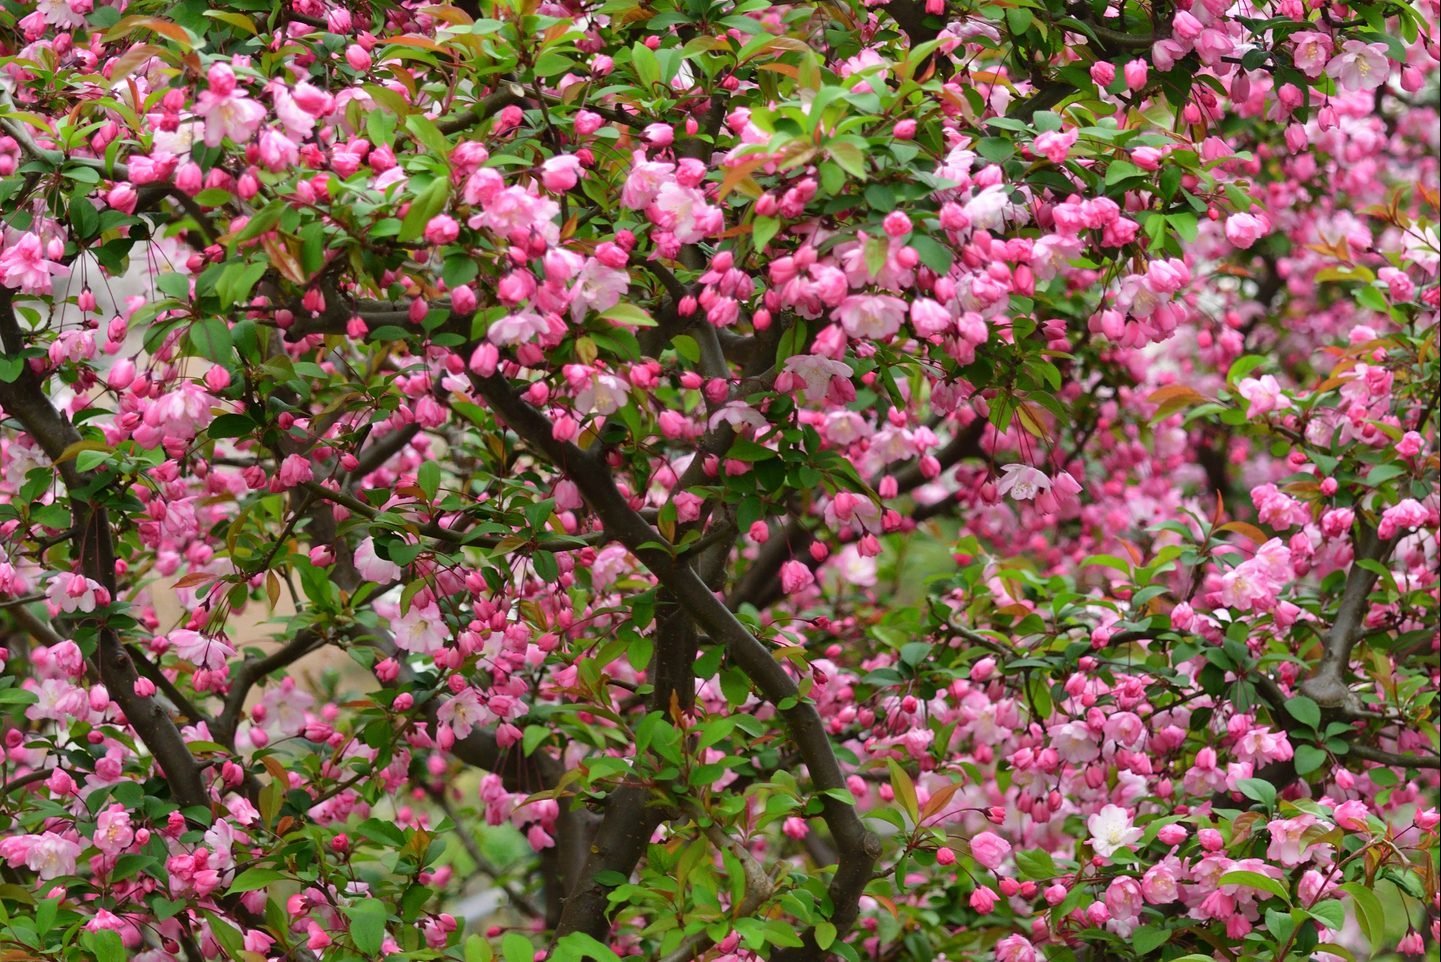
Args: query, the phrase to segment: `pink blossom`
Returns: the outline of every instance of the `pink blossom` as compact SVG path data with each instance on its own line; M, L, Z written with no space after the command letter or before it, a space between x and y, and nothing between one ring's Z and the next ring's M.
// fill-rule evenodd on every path
M63 251L63 245L58 249L48 248L35 233L23 233L17 241L5 247L0 254L0 283L28 294L50 294L52 290L52 277L68 275L68 268L54 260Z
M412 604L408 612L391 620L391 628L394 633L396 646L402 650L420 654L432 654L442 649L452 635L438 607L432 602L425 604Z
M233 70L223 62L211 66L207 76L209 87L198 96L195 113L205 121L204 140L207 146L218 147L227 136L233 143L242 144L249 141L265 117L265 108L238 88Z
M1292 56L1295 66L1308 77L1313 78L1319 77L1325 70L1334 48L1334 43L1330 35L1315 31L1299 31L1290 35L1290 39L1293 45Z
M803 590L814 582L814 575L810 568L802 562L795 560L787 560L781 567L780 573L782 588L787 594L794 594Z
M987 831L975 835L971 840L971 853L977 862L987 869L994 870L998 869L1011 851L1012 847L1010 843L995 833Z
M182 658L201 668L210 669L217 669L223 666L229 657L235 654L235 649L220 640L189 629L177 629L166 636L171 648Z
M1280 386L1273 375L1264 375L1259 378L1245 378L1240 381L1237 388L1239 394L1249 402L1247 418L1255 418L1277 410L1284 410L1292 407L1292 401L1281 393Z
M541 166L541 180L545 189L554 192L565 192L576 186L582 173L579 159L573 155L560 155L547 159Z
M1248 249L1269 230L1265 218L1247 213L1236 213L1227 218L1225 229L1226 236L1235 247L1242 249Z
M1385 44L1378 42L1369 43L1352 39L1343 43L1341 52L1326 64L1325 73L1335 79L1342 90L1357 91L1368 91L1373 90L1385 83L1390 73L1390 67Z

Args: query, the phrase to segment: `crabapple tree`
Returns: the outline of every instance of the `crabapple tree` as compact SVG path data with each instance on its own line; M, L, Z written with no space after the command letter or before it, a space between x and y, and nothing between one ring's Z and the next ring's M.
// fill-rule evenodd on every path
M0 958L60 960L890 960L1326 962L1422 956L1438 943L1438 35L1437 0L842 0L790 4L751 0L3 0L0 25Z

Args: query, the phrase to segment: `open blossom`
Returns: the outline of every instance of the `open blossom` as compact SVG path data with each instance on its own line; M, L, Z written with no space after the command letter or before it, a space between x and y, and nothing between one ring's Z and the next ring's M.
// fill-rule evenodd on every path
M54 260L62 251L48 249L39 236L33 233L25 233L15 242L6 246L0 254L0 284L30 294L50 294L53 288L52 278L57 275L63 276L68 274L68 268Z
M835 316L850 338L884 340L897 333L909 312L906 303L898 298L881 295L854 295L846 298L835 311Z
M1254 245L1269 229L1264 217L1242 212L1234 214L1227 218L1225 228L1226 237L1236 248L1247 249Z
M1250 403L1246 413L1248 418L1255 418L1277 410L1289 409L1293 406L1291 400L1281 393L1280 385L1273 375L1264 375L1259 378L1243 378L1237 386L1238 393Z
M180 657L203 669L216 669L223 666L228 658L236 653L234 648L216 638L189 629L178 629L171 632L167 637L171 647Z
M437 720L449 726L458 738L465 738L479 725L487 724L496 717L488 710L480 699L479 691L472 687L466 687L457 694L445 701L436 712Z
M50 584L47 590L47 596L61 611L71 613L89 613L95 611L97 604L109 603L109 595L106 589L94 580L75 573L59 575Z
M438 607L433 602L424 605L413 604L407 613L391 621L396 646L403 650L419 654L432 654L442 649L450 637L450 631L444 620Z
M1051 479L1036 467L1014 463L1002 467L1003 476L997 484L998 493L1004 496L1009 496L1018 501L1032 500L1040 493L1048 491L1052 485Z
M1345 41L1339 54L1326 64L1325 73L1335 79L1342 90L1357 91L1372 91L1384 83L1391 72L1385 44L1378 42L1368 43L1355 39Z
M1131 817L1125 809L1109 803L1088 819L1087 824L1091 837L1092 848L1098 855L1109 857L1122 848L1132 845L1140 839L1144 833L1142 829L1135 827L1132 823Z
M1318 822L1314 816L1304 813L1293 818L1285 819L1274 819L1268 822L1267 829L1270 839L1267 855L1268 859L1287 868L1295 867L1307 859L1307 849L1311 846L1303 839L1307 831Z
M13 867L21 865L36 873L42 881L75 874L81 845L55 832L47 832L39 835L13 835L0 841L0 856Z
M1294 65L1307 76L1311 78L1319 77L1324 71L1334 49L1334 41L1330 35L1316 31L1299 31L1289 36L1293 45L1292 54Z
M250 98L238 86L233 72L227 64L217 63L212 66L207 74L208 88L197 97L195 112L205 121L204 142L208 147L218 147L226 137L239 145L249 141L265 117L266 111L263 105Z
M399 578L402 572L401 567L379 556L373 538L365 538L359 544L354 553L354 564L357 571L365 580L380 584L388 583Z
M783 386L778 378L777 390L793 390L798 381L806 402L814 404L825 401L831 394L835 379L848 382L852 374L851 368L843 362L819 355L800 354L788 358L783 371L789 377Z

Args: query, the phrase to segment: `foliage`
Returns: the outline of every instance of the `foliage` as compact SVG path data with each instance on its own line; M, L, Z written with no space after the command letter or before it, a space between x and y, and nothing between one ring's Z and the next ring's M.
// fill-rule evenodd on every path
M1218 2L611 0L607 2L50 1L0 4L0 709L3 725L0 939L6 959L647 959L1350 960L1423 952L1438 941L1438 304L1437 3ZM456 919L479 892L501 907Z

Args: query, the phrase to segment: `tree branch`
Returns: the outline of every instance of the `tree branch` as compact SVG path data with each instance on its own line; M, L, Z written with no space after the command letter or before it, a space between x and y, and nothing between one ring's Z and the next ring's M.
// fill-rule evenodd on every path
M555 439L550 421L515 394L508 381L498 375L471 378L477 389L524 441L570 477L600 519L607 534L624 544L655 575L661 586L674 595L700 629L722 645L766 699L776 704L820 794L823 817L836 841L840 859L829 889L833 907L831 921L842 937L857 918L859 897L868 883L881 847L879 838L866 829L851 803L843 800L847 785L820 715L812 702L803 700L795 682L764 645L745 628L690 567L656 544L665 541L623 498L603 464L569 443ZM784 951L775 958L789 961L824 958L826 953L816 946L813 934L807 934L804 948Z

